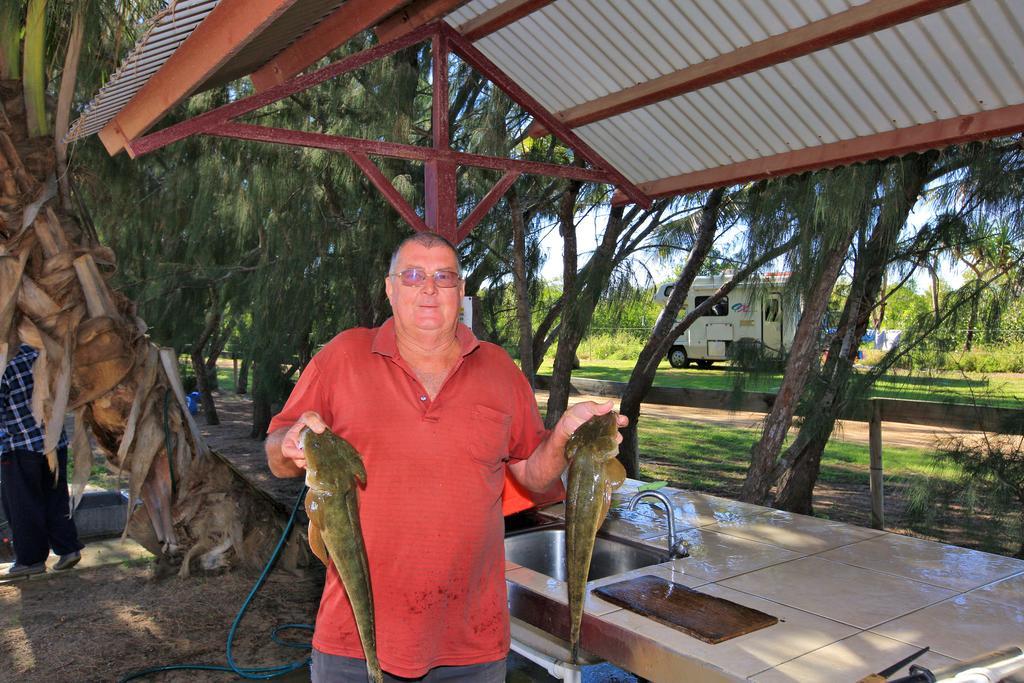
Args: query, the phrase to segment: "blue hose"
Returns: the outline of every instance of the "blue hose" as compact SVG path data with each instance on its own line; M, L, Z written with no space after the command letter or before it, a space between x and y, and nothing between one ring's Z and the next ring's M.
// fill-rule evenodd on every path
M123 683L161 672L180 670L194 670L219 671L233 673L242 678L252 680L264 680L282 676L310 664L311 657L307 655L304 659L276 666L252 668L241 668L235 661L232 653L235 634L250 604L272 570L291 531L307 490L304 486L295 503L288 521L275 548L261 574L243 603L232 624L227 637L226 654L227 666L202 664L182 664L153 667L133 672L120 679L118 683ZM287 629L314 630L313 625L290 623L277 626L271 631L271 640L278 644L296 649L311 650L311 644L284 640L279 637L279 632Z

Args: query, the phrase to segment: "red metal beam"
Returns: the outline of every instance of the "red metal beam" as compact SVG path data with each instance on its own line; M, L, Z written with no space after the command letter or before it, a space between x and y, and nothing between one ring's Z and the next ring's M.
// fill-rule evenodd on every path
M439 233L451 239L455 238L458 231L457 218L457 198L456 163L438 159L427 160L425 167L425 215L427 225ZM432 144L435 151L450 150L448 61L449 53L448 38L439 31L432 38Z
M177 49L162 67L116 116L100 131L99 136L109 154L114 155L158 121L172 108L187 97L257 35L296 2L296 0L222 0Z
M415 0L404 8L396 12L379 24L374 30L380 42L387 42L443 16L463 5L468 0Z
M436 31L435 26L425 26L389 42L352 55L315 72L295 77L286 82L263 92L223 106L124 145L132 157L148 153L195 134L205 133L228 121L283 99L291 95L311 88L325 81L366 65L426 39Z
M304 70L360 32L374 25L408 3L410 0L349 0L250 76L256 92L262 92L285 81Z
M345 151L348 155L386 199L408 224L416 230L422 232L431 231L428 227L414 210L405 200L386 176L380 170L375 163L364 154L353 151Z
M586 182L614 184L611 174L605 170L495 157L448 150L436 150L428 147L307 132L228 122L201 132L213 136L315 148L348 153L352 152L398 158L424 162L435 161L449 162L458 165L504 171L512 170L521 173L580 180Z
M515 171L507 171L491 189L478 203L471 212L464 220L459 227L455 243L461 242L479 223L488 212L501 198L518 178L520 174Z
M476 41L499 30L512 23L552 3L555 0L507 0L470 20L455 29L469 41Z
M837 142L642 183L640 188L652 197L664 197L765 178L847 165L870 160L886 158L984 139L1008 135L1024 131L1024 105L1014 105L1003 108L919 125L888 132ZM631 199L617 190L612 200L613 205L630 203Z
M389 42L350 56L313 73L295 77L269 89L126 144L129 154L135 157L196 134L278 143L340 151L349 155L400 214L418 231L428 226L456 240L461 231L457 223L456 169L459 164L508 172L477 208L486 213L514 180L514 175L527 173L617 185L634 201L648 207L650 200L570 131L562 128L539 104L447 24L436 22L411 31ZM234 123L234 119L427 39L431 37L434 56L433 69L432 135L434 147L430 148ZM448 53L455 47L461 57L537 118L549 120L563 141L574 149L579 158L588 162L592 169L457 152L449 149ZM425 165L426 223L417 215L366 155L370 154L423 161ZM467 225L471 228L484 214L474 210Z
M847 10L680 70L572 107L554 115L565 127L574 128L690 92L836 45L961 3L966 0L873 0ZM539 137L555 131L543 121L537 121L527 131L533 137Z
M632 183L607 163L602 157L559 121L540 104L468 41L449 26L442 22L439 27L441 32L448 34L452 49L464 60L501 89L529 113L549 127L559 139L572 149L592 166L599 168L606 168L612 183L622 190L632 201L646 208L650 206L650 199Z

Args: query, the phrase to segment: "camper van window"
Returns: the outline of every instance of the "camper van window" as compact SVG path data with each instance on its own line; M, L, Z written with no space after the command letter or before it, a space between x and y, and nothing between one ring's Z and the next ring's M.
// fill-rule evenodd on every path
M729 311L728 297L724 297L712 306L711 310L704 314L704 317L724 317L728 315ZM694 300L695 308L711 297L703 296L697 296Z
M774 322L778 320L780 304L779 300L776 298L772 298L768 300L764 310L765 312L765 322Z

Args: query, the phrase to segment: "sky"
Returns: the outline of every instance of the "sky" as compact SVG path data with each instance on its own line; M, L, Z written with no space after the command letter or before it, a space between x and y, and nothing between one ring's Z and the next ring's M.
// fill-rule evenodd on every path
M596 246L607 219L608 207L603 205L596 211L588 213L579 220L577 231L578 250L580 254L579 265L584 264ZM548 282L562 279L562 241L556 225L553 223L542 232L541 248L545 255L545 261L542 268L542 277ZM653 298L655 284L673 279L677 264L660 262L656 257L639 257L638 262L648 269L654 278L651 290ZM963 268L947 263L941 263L939 271L940 278L953 287L959 287L963 281ZM934 218L935 213L931 203L922 203L911 215L907 222L915 228ZM915 277L918 292L927 292L931 286L927 271L919 269Z

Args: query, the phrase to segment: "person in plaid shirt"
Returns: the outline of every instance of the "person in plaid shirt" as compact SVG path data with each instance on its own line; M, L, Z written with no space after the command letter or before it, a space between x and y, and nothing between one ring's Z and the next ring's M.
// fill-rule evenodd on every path
M0 493L4 513L11 527L16 561L7 572L7 576L31 575L46 571L46 561L51 547L60 558L53 568L58 571L72 568L80 559L82 546L70 515L67 479L67 440L63 431L57 448L59 477L55 485L44 454L44 429L32 417L31 406L34 383L32 369L39 352L23 343L7 365L0 380Z

